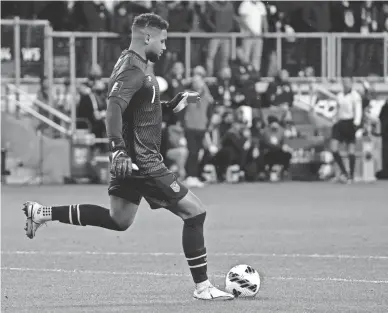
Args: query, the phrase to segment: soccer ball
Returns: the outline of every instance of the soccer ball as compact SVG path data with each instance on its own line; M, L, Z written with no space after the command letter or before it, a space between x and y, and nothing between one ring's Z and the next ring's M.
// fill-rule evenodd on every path
M226 292L232 293L236 297L254 297L258 293L260 286L260 282L261 282L259 273L249 265L237 265L232 268L226 275L225 288Z

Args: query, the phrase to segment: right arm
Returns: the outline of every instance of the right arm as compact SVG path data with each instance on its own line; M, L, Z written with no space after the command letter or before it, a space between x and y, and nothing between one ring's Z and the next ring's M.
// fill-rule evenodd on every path
M240 28L252 34L252 32L249 26L246 22L246 15L249 14L249 6L243 1L240 5L238 9L238 17L236 17L236 19L239 23L240 24Z
M119 150L129 150L130 147L126 146L122 134L122 115L128 106L135 93L140 89L143 83L144 74L139 68L134 68L124 72L118 76L111 89L108 98L108 105L106 115L106 127L110 148L112 152Z

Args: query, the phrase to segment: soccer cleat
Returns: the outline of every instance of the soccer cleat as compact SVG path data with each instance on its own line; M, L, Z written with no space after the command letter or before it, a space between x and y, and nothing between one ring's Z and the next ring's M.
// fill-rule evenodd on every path
M235 298L234 295L225 292L220 290L213 286L213 285L209 284L209 285L204 287L204 288L199 289L195 289L193 297L196 299L203 300L224 301L228 300L232 300Z
M29 201L24 204L22 209L27 217L26 221L26 225L25 229L27 237L31 239L34 238L36 232L39 227L47 222L51 220L51 208L44 207L44 206L36 202Z

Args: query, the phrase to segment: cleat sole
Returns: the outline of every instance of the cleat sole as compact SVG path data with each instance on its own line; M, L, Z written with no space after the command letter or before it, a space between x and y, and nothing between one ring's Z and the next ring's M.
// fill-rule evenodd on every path
M33 234L33 224L32 217L29 211L29 209L30 203L28 202L24 203L24 204L22 209L27 218L26 221L26 225L24 229L26 232L26 236L31 239L34 237Z

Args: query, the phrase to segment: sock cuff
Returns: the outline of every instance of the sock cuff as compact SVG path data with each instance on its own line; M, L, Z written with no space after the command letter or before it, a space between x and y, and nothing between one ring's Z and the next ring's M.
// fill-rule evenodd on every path
M207 252L205 247L200 249L199 249L192 252L185 252L185 256L187 260L188 261L192 261L202 258L200 257L205 257L207 256Z
M79 204L75 205L69 205L69 220L70 224L78 225L81 226L85 226L83 225L82 225L80 217L80 211Z

